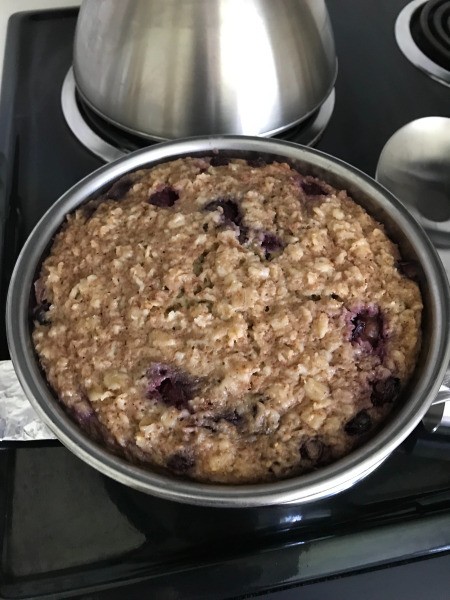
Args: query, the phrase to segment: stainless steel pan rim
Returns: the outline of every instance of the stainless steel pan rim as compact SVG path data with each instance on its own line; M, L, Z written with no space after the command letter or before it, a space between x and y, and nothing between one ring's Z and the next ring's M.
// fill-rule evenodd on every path
M11 357L20 382L29 400L41 418L73 453L104 474L135 489L171 500L201 505L239 507L310 501L336 493L350 486L378 466L417 426L437 393L450 357L450 346L447 333L450 321L450 302L447 277L435 250L421 228L399 201L384 188L363 173L343 162L318 151L288 142L241 136L214 136L192 138L159 144L133 153L99 169L72 187L43 216L27 240L17 261L11 280L6 309L7 334ZM331 177L346 183L343 187L371 198L386 216L386 221L392 221L406 237L420 260L427 283L431 317L429 346L421 368L422 374L414 384L411 397L374 438L346 457L313 473L273 483L236 486L198 483L145 470L113 455L91 440L70 420L53 396L42 375L32 345L29 328L29 298L39 263L52 237L68 213L126 172L182 156L210 154L218 150L233 155L273 155L301 165L312 173L328 173L327 180Z

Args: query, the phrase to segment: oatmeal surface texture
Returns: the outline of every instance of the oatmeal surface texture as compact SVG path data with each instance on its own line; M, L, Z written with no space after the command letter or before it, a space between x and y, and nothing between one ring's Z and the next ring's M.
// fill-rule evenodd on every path
M390 412L414 368L420 346L421 297L417 284L407 276L397 248L387 237L382 227L346 194L313 177L301 175L286 164L212 157L180 159L126 175L100 197L70 214L56 237L35 284L37 302L32 339L51 387L71 415L87 433L126 459L197 480L230 483L263 482L307 472L340 458L369 437Z

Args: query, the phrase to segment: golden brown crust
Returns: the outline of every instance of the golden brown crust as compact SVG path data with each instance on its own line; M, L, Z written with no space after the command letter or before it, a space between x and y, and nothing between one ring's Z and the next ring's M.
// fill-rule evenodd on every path
M265 481L305 472L345 455L384 419L414 368L420 344L421 296L417 285L398 270L398 250L377 223L345 194L312 177L304 177L283 163L251 167L244 159L213 167L208 159L186 158L128 175L99 201L70 214L44 263L38 284L41 315L33 332L35 346L49 381L63 403L73 412L77 405L89 408L127 456L200 480L235 483Z

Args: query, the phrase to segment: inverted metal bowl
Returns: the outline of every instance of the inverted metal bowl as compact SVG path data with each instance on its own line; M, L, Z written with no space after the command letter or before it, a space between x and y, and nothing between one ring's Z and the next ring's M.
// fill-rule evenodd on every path
M324 0L123 0L84 0L81 5L75 36L73 58L74 74L78 92L90 108L115 125L139 136L155 140L165 140L198 135L224 134L273 135L304 120L322 105L333 88L337 73L337 65L332 28Z
M72 187L44 215L29 237L19 257L11 280L6 311L8 341L12 360L21 384L29 400L39 415L64 445L80 458L106 475L140 491L176 501L215 506L242 507L292 502L299 503L315 500L338 492L350 486L373 470L402 442L421 420L437 393L449 360L450 350L448 335L450 312L450 297L447 278L436 252L420 226L397 199L369 177L343 162L317 151L287 142L249 137L224 137L194 138L161 144L131 154L99 169ZM302 172L320 177L336 187L347 190L352 197L385 226L388 234L398 244L405 259L417 260L420 267L419 275L424 304L422 349L415 373L404 394L403 399L382 429L369 441L343 459L309 474L271 483L240 485L230 485L199 483L168 475L162 475L129 463L119 458L88 438L68 417L51 391L41 370L32 344L29 311L30 302L34 300L33 283L42 260L48 251L50 242L67 215L88 199L100 193L127 172L186 156L206 156L216 151L232 157L277 159L288 162Z

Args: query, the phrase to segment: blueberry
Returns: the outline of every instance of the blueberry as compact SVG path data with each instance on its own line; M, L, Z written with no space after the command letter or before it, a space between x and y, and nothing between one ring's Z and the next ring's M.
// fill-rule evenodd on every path
M348 435L353 436L361 435L368 432L372 426L372 420L370 416L367 411L363 409L364 410L359 411L356 415L345 424L344 429Z
M234 225L239 229L238 238L240 243L243 244L248 241L248 234L249 228L242 223L243 219L241 211L238 203L236 200L229 198L220 198L206 204L203 209L211 212L221 208L223 216L223 224L227 226Z
M408 278L413 280L417 280L420 271L419 262L411 260L405 261L401 261L397 261L395 265L399 272L404 276Z
M47 324L50 322L48 314L47 314L50 307L50 303L47 298L47 291L46 286L44 282L44 278L41 277L34 282L34 291L36 302L35 306L31 309L31 319L36 320L41 324Z
M224 421L232 425L237 427L242 424L244 420L242 416L235 410L227 409L221 412L214 414L200 415L198 421L201 426L211 431L216 432L220 425L220 423Z
M242 218L239 207L236 201L232 199L225 198L221 198L210 202L204 206L204 209L211 212L217 210L219 207L222 208L223 215L225 222L234 224L238 226L241 224Z
M105 428L100 421L91 404L86 394L82 393L79 399L71 406L65 408L71 418L76 421L79 425L87 434L90 438L96 441L106 440L110 442L109 436Z
M279 237L272 233L265 233L261 242L261 246L265 251L265 258L269 259L273 258L273 255L280 252L284 247L284 243Z
M382 338L383 321L380 313L371 309L366 309L357 313L351 321L354 327L353 328L350 338L352 342L368 342L374 350L379 344Z
M195 395L198 382L186 374L179 371L168 365L161 363L154 363L147 371L146 375L148 382L146 393L147 398L151 399L155 399L169 406L173 406L179 410L188 408L188 403Z
M222 155L214 155L210 160L210 165L214 167L223 166L229 165L230 159Z
M32 317L36 320L42 325L49 324L50 320L48 315L48 311L50 307L50 302L45 301L35 306L33 310Z
M111 187L106 194L106 198L116 201L122 199L129 190L133 184L133 181L129 178L124 178L114 183Z
M46 302L47 300L47 292L43 277L41 277L34 282L34 290L36 301L38 305Z
M194 466L195 462L194 458L190 455L186 453L179 452L174 454L170 456L167 462L167 467L171 470L177 473L185 473L191 469Z
M88 202L81 207L82 213L86 220L86 221L90 219L96 211L98 207L99 207L101 203L101 199L95 199L97 200L92 200Z
M300 448L300 453L303 458L314 462L318 462L322 456L324 451L324 444L317 438L310 438L304 442Z
M218 417L218 420L222 419L231 424L236 425L237 425L242 422L242 416L235 410L229 410Z
M266 161L260 157L253 159L247 159L247 164L252 167L256 168L260 168L265 166L268 164L267 161Z
M168 377L162 381L158 388L159 393L163 402L168 405L181 409L187 407L187 403L192 397L191 391L187 383L173 376L172 377Z
M391 376L383 380L378 380L373 384L371 396L371 401L374 406L382 406L388 403L391 403L395 401L399 395L401 387L400 379L392 376Z
M309 196L313 196L326 195L326 191L318 183L311 181L302 181L300 185L305 193L305 194Z
M247 243L248 239L249 235L248 237L249 228L241 224L239 227L239 232L238 239L241 244Z
M170 186L167 186L161 190L154 193L148 198L148 202L153 205L158 207L167 208L173 206L179 198L179 193Z

